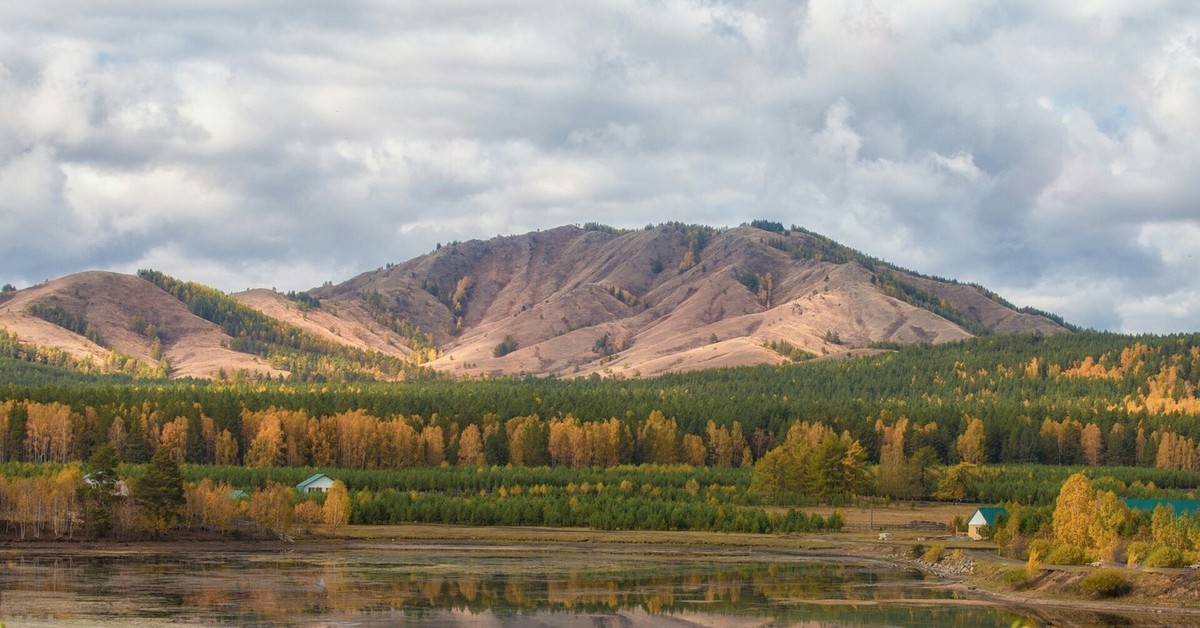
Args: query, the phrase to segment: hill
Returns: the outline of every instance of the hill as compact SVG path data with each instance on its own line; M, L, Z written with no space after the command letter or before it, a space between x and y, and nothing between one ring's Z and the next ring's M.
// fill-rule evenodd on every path
M771 230L747 226L725 230L670 224L628 233L599 227L562 227L543 232L449 245L405 263L363 274L344 283L311 291L323 302L340 307L361 303L367 294L393 315L431 334L441 355L430 365L440 370L469 375L535 374L644 376L714 367L783 363L793 357L837 355L879 343L939 343L994 333L1062 333L1067 328L1048 317L1019 311L978 287L919 276L858 253L812 233L770 224Z
M890 344L941 343L996 333L1058 334L1068 330L1058 319L1037 312L1021 311L981 287L923 276L877 260L805 230L761 222L728 230L674 223L632 232L591 225L446 245L420 257L300 294L285 295L261 289L230 295L147 270L135 276L103 272L80 273L0 296L0 326L24 343L61 353L60 359L101 369L189 378L239 374L276 377L292 374L304 379L392 379L424 376L426 367L460 376L533 375L640 377L718 367L779 364L794 360L870 353Z

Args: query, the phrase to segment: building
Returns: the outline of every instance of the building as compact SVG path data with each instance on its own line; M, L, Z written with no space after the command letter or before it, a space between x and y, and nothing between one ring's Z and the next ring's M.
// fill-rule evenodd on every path
M130 494L129 486L123 479L117 479L112 486L112 494L123 497L128 497ZM84 476L83 481L90 487L95 487L98 485L98 481L89 473Z
M1200 500L1155 499L1130 499L1128 498L1123 500L1127 507L1132 510L1137 510L1152 513L1159 505L1172 508L1175 516L1190 515L1195 515L1200 514Z
M1000 517L1008 514L1005 508L997 506L992 506L988 507L981 507L977 509L968 522L968 538L975 540L980 540L984 537L980 534L980 529L985 526L994 526Z
M326 492L334 483L333 479L322 473L318 473L313 475L296 485L296 490L301 493L320 492Z

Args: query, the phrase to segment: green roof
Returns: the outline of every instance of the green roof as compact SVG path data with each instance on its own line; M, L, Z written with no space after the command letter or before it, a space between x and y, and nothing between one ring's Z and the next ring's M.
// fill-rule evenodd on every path
M1191 514L1195 514L1200 511L1200 500L1156 499L1124 499L1125 504L1131 509L1152 512L1158 505L1169 506L1173 508L1175 515Z
M999 517L1008 514L1006 508L999 506L986 506L979 507L972 517L970 523L975 523L976 517L981 517L985 525L994 525Z
M322 478L327 476L322 473L317 473L302 481L296 485L296 489L302 491L306 488L311 484Z

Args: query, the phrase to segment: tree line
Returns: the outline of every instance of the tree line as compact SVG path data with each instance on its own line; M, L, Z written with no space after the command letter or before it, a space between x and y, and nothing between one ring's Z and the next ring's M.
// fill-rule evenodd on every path
M983 532L998 544L1003 555L1027 560L1027 577L1033 577L1042 563L1055 564L1084 564L1098 560L1126 563L1131 566L1164 567L1183 567L1200 561L1200 519L1195 512L1177 512L1170 501L1160 501L1151 509L1131 508L1115 488L1111 478L1094 479L1083 473L1073 473L1061 483L1054 501L1049 505L1032 505L1013 502L1006 504L1006 511L995 525L986 527Z

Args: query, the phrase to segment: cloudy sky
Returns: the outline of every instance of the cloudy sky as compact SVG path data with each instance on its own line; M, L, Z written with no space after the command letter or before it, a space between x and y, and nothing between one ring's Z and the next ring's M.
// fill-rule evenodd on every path
M758 217L801 225L866 252L926 273L982 283L1017 303L1054 311L1079 324L1120 332L1200 331L1200 5L1192 1L809 1L369 2L190 0L159 2L5 0L0 9L0 281L25 286L79 270L153 268L229 291L261 286L301 290L428 252L440 243L591 221L629 227L674 220L729 227Z

